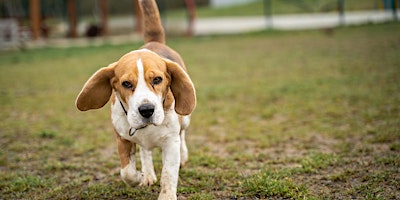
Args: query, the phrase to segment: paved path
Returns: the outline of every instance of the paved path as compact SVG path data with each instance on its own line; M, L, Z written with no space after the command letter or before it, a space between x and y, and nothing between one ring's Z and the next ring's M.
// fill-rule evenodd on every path
M387 21L393 20L393 13L390 11L360 11L358 12L346 12L343 19L341 19L338 13L323 13L307 14L285 15L276 15L269 19L264 16L248 17L235 17L213 18L208 18L198 19L195 24L195 35L220 34L238 33L261 30L268 28L272 28L278 30L294 30L309 29L330 28L340 26L343 20L344 25L356 25L368 23L381 23ZM399 9L396 15L400 17L400 11Z
M277 30L290 30L313 29L330 28L340 26L343 21L345 25L356 25L368 23L380 23L393 20L393 13L390 11L361 11L357 12L346 12L342 20L338 13L320 13L306 14L284 15L276 15L269 19L264 16L244 17L201 18L197 19L195 23L194 30L194 35L227 34L232 34L263 30L270 28ZM47 46L60 47L80 46L110 44L121 44L127 41L142 41L142 36L133 33L125 35L102 37L89 40L85 38L69 39L63 38L26 42L27 48L33 48ZM110 30L126 29L128 27L133 27L134 21L132 17L123 17L119 18L110 19L109 26ZM185 32L187 27L187 22L184 20L175 20L168 19L165 24L168 31L176 32L181 34ZM79 24L81 35L86 26L83 22ZM400 9L397 14L400 18Z
M202 18L197 18L195 22L194 31L195 35L221 34L238 33L253 31L263 30L268 28L272 28L278 30L292 30L309 29L330 28L340 26L343 20L344 25L356 25L368 23L378 23L393 20L393 13L390 11L358 11L356 12L346 12L343 19L340 18L339 13L335 12L325 13L298 14L286 15L274 15L270 20L265 16L235 17ZM129 17L111 18L109 22L109 28L111 31L129 28L134 27L134 18L127 16ZM164 24L167 30L171 32L180 33L185 32L187 27L187 22L183 19L166 19ZM79 25L81 33L87 25L83 23ZM398 10L398 15L400 18L400 10Z

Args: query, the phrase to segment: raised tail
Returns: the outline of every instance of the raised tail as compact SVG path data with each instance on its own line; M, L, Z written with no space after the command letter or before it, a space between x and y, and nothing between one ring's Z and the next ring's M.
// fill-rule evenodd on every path
M152 42L156 42L165 43L165 34L162 25L158 8L155 0L139 0L139 4L143 14L144 24L144 39L145 43Z

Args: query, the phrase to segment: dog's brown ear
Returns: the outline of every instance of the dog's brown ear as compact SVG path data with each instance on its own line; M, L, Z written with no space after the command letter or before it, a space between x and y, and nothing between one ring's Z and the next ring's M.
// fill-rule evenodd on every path
M195 108L196 104L196 97L194 85L191 80L188 74L176 63L169 60L165 59L167 66L167 70L171 77L171 85L170 87L172 92L175 99L175 110L178 114L183 115L188 115L192 113Z
M117 63L113 63L108 66L100 69L86 82L78 96L76 100L76 105L79 110L84 111L92 109L97 109L103 107L108 101L112 93L111 79L114 77L114 68Z

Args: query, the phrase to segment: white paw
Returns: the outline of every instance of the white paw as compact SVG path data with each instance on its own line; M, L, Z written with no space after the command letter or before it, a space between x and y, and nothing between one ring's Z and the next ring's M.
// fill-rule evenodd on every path
M157 179L154 173L144 173L143 179L142 180L140 184L140 186L150 186L157 182Z
M143 174L139 172L136 171L131 165L127 165L124 169L121 169L120 174L123 181L127 184L131 186L136 186L140 184L143 179Z
M188 160L188 155L186 154L187 155L182 154L184 155L181 154L181 158L180 165L182 167L184 167Z
M182 167L187 163L188 159L188 151L185 145L183 149L181 146L180 159L180 166Z
M163 193L163 191L161 191L160 196L159 194L158 200L177 200L177 198L176 194L167 193Z

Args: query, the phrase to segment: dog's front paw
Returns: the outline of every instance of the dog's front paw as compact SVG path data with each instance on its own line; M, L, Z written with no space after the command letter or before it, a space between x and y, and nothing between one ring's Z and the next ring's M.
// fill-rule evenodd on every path
M160 196L159 194L158 200L176 200L177 198L176 194L174 193L170 193L161 191Z
M155 174L153 173L144 173L143 176L144 174L142 181L141 180L140 186L150 186L157 182L157 179Z
M127 184L131 186L136 186L140 184L143 179L143 174L135 170L131 165L127 165L124 169L121 169L120 174L123 181Z
M156 176L148 175L146 177L146 173L143 177L142 182L141 181L140 186L148 186L152 185L157 182L157 180Z

